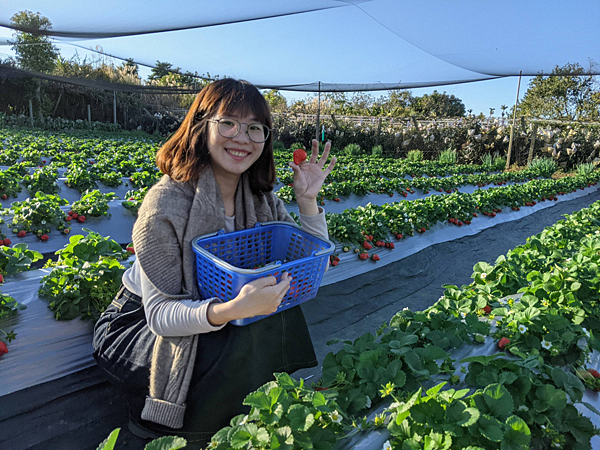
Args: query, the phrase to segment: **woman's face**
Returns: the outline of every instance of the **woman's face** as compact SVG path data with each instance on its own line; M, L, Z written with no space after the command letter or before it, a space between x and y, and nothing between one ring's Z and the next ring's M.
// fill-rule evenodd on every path
M259 122L257 118L253 116L241 116L236 114L228 116L216 116L208 125L207 143L212 167L215 173L227 176L235 175L239 176L249 169L258 159L262 153L265 143L256 143L249 139L248 132L248 124L257 123ZM230 138L222 136L219 132L219 124L215 121L220 119L234 119L240 122L241 128L237 136ZM224 125L231 125L226 120Z

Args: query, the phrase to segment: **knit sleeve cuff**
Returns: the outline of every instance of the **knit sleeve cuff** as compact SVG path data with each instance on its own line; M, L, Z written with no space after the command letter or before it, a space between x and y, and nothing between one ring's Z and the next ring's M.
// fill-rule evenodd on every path
M184 413L185 413L186 405L180 405L166 401L149 397L146 397L145 404L141 416L142 420L146 420L172 428L178 429L183 427Z

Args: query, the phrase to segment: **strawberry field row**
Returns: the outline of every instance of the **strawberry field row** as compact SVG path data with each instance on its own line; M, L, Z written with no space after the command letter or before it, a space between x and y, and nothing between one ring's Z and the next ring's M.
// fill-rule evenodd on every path
M585 364L591 348L598 349L599 315L597 294L600 284L600 202L558 223L498 260L495 268L482 263L476 264L473 283L462 288L447 285L444 297L424 312L401 311L375 334L368 333L353 342L345 340L343 350L325 357L322 380L310 388L284 374L275 374L275 380L248 395L243 403L251 407L251 413L233 418L231 424L213 436L211 448L222 449L240 448L250 445L254 448L333 448L339 440L361 430L386 429L390 436L383 448L414 449L431 448L466 449L506 449L591 448L590 439L599 432L573 405L583 401L585 388L600 386L597 372L576 368ZM455 362L448 351L464 345L481 343L490 335L505 349L520 358L508 360L502 354L466 358L464 372L456 371ZM525 273L533 267L539 267L519 283L523 294L520 301L503 300L504 292L497 288L512 273ZM371 403L387 396L395 401L371 420L352 418L371 407ZM421 386L440 376L454 383L464 380L467 390L448 389L441 383L423 393ZM544 247L554 237L561 237L557 244Z
M478 190L471 194L462 193L440 196L433 196L408 202L404 201L386 204L382 206L368 205L350 209L341 214L327 214L328 229L331 238L338 242L348 244L347 250L354 246L360 251L371 250L373 243L395 243L415 233L424 233L438 222L459 226L469 225L480 214L493 217L504 208L516 209L533 205L539 202L557 200L558 196L594 185L600 180L600 171L591 174L564 178L557 180L533 180L523 185L514 185L484 190Z
M385 178L381 176L358 176L344 178L351 181L335 182L324 184L321 193L321 199L340 201L340 197L347 196L354 194L362 196L372 193L393 195L397 193L405 197L410 193L414 193L417 189L426 194L432 191L451 193L459 187L470 185L481 187L489 185L504 185L510 182L525 182L541 176L538 171L530 170L525 170L518 172L506 172L497 174L455 175L441 178L433 177L416 177L411 179L399 178ZM290 184L280 188L277 192L278 197L288 203L295 201L294 187Z

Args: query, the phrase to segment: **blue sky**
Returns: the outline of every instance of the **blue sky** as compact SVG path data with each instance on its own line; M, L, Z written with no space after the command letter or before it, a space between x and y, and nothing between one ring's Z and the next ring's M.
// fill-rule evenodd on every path
M165 60L187 71L247 79L256 84L292 85L321 82L330 84L381 85L400 84L414 86L457 80L470 80L508 74L550 72L555 66L577 61L585 67L589 59L600 62L600 10L596 0L583 0L566 9L563 1L547 0L482 2L478 0L414 2L395 0L373 0L348 6L281 17L197 29L136 36L76 41L80 45L94 47L99 44L106 52L147 64ZM231 0L224 2L198 1L194 10L187 7L183 16L172 2L184 4L183 0L172 0L168 7L160 0L130 1L106 0L101 5L84 2L78 6L77 14L59 3L46 0L5 0L0 15L0 23L15 12L26 8L49 16L55 29L108 30L111 26L124 30L147 24L174 25L217 17L233 18L255 13L254 9L290 8L290 4L330 5L338 0L301 0L292 3L269 0L258 2ZM506 78L425 88L410 88L414 96L437 91L456 95L472 112L488 114L491 106L499 116L501 105L514 106L518 77L512 76ZM307 93L281 92L290 99L307 97ZM530 77L522 77L521 96L526 92ZM73 48L65 44L60 51L66 57L73 53ZM0 46L0 53L10 53L8 46ZM0 28L0 37L11 33Z

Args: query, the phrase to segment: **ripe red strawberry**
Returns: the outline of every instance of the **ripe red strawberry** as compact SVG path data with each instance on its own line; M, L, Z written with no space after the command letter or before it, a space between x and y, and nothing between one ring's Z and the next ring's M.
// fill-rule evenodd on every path
M296 165L300 164L307 159L307 154L305 150L303 149L296 149L293 153L293 160Z
M86 219L86 217L82 215L77 218L77 219L80 223L84 223Z
M366 250L369 250L373 248L373 247L368 241L364 241L363 246Z
M396 237L399 241L400 240L403 238L403 235L401 234L397 234Z
M7 194L3 194L2 196L3 200L7 200L8 197Z
M0 274L0 283L4 283L4 279L2 274Z
M8 350L6 344L2 341L0 341L0 356L6 353L8 353Z
M126 250L127 251L132 254L135 254L135 250L134 247L127 247Z
M44 234L40 236L40 239L43 241L47 241L49 238L50 237L46 234Z
M71 209L67 214L70 216L72 216L74 213Z
M134 200L133 196L132 198L129 198L128 201L133 201ZM290 186L292 185L287 185Z
M600 378L600 374L597 370L593 369L587 369L590 374L595 378Z
M340 262L340 258L337 256L332 257L334 258L334 261Z
M422 233L426 232L426 228L424 227L422 228L421 229L421 233Z
M4 241L4 245L7 246L11 245L12 242L11 241L9 238L5 238Z
M483 309L483 310L486 315L491 313L492 309L490 305L486 305Z
M471 223L471 221L469 220L465 220L464 222L465 224L470 225Z
M463 226L463 222L462 221L458 221L457 225L459 226Z
M334 201L339 202L341 201L340 198L336 197L335 199L334 197Z
M333 266L337 266L339 263L339 262L334 260L334 261L331 262L332 267Z
M367 260L369 257L368 253L361 253L358 255L361 260Z
M22 230L17 233L17 237L22 238L26 236L26 231L24 230Z
M4 240L1 240L0 238L0 246L4 246Z
M394 243L389 243L389 245L388 245L390 249L395 249L395 247Z
M65 220L69 222L73 219L73 217L69 215L67 216L66 216Z
M504 350L505 346L509 344L510 344L510 340L508 338L504 337L499 340L498 345L499 349Z
M372 258L373 261L380 261L380 257L376 254L373 254L371 258Z
M373 235L367 235L366 238L368 241L372 241L373 239Z
M407 197L408 193L407 195L407 192L402 192L403 197Z
M73 219L76 219L80 216L76 213L72 213L71 215Z

